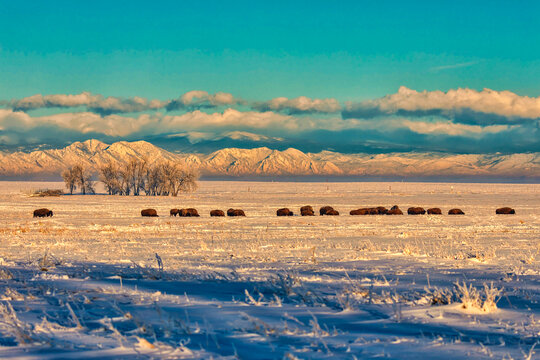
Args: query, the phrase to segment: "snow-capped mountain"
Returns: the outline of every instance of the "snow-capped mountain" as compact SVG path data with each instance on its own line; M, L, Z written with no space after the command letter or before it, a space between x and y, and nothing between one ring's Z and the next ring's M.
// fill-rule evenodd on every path
M150 163L165 161L176 161L198 169L205 176L352 176L414 178L429 177L459 177L540 178L540 153L531 153L504 155L496 154L470 154L466 155L422 153L360 154L344 154L327 151L316 153L307 153L291 148L281 151L263 147L251 149L227 148L219 150L207 155L199 154L175 154L143 141L130 142L122 141L109 145L97 140L90 140L83 142L76 142L62 149L45 150L30 152L0 153L0 178L35 178L58 177L62 170L71 165L79 164L96 169L110 161L121 163L131 159L145 159Z

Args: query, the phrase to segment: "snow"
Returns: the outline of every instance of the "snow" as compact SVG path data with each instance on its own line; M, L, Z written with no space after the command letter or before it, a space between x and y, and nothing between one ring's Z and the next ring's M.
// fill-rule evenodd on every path
M384 357L405 359L430 358L536 358L540 331L540 184L344 183L202 182L196 193L173 197L70 196L39 198L27 196L33 188L61 188L61 183L0 182L0 355L1 359L118 358L255 358L259 359L332 358L350 359ZM398 204L403 211L412 206L463 209L466 216L348 216L350 210L362 207ZM275 210L286 206L297 213L300 206L310 204L315 208L330 204L342 214L336 217L275 217ZM246 218L209 218L210 209L244 208ZM167 213L172 208L197 207L201 218L170 218ZM51 218L32 219L33 209L47 207L56 214ZM139 210L150 207L157 209L160 218L141 218ZM505 206L516 208L516 215L495 215L495 208Z

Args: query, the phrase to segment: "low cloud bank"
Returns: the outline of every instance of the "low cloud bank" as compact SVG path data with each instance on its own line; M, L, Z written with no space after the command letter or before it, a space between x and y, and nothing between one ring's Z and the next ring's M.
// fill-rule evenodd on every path
M341 104L335 99L313 99L303 96L291 99L284 97L278 97L268 101L247 101L225 92L218 92L214 94L199 90L192 90L175 99L163 100L152 100L141 97L124 98L111 96L107 97L87 92L72 95L68 94L42 95L40 94L4 102L7 108L17 111L26 112L46 108L85 108L86 111L104 115L119 113L134 113L155 110L178 111L189 111L227 107L243 106L254 111L264 112L269 111L291 114L328 114L339 113L342 109Z
M169 111L178 110L190 110L208 108L216 108L222 106L228 106L242 103L242 100L235 98L232 94L220 92L215 94L210 94L205 91L191 91L184 94L177 99L171 100L166 100L148 99L141 97L124 98L111 96L107 97L97 94L93 94L86 92L74 95L65 94L45 95L39 94L6 102L7 107L15 111L21 111L25 112L45 108L85 108L86 111L96 113L102 115L109 115L117 113L133 113L157 110L165 110Z
M457 153L516 152L540 151L540 132L538 127L530 124L514 125L492 125L486 126L461 124L442 118L427 120L393 117L374 120L365 119L317 118L288 115L272 112L241 111L227 108L224 112L207 113L197 110L179 115L157 114L141 114L135 117L114 114L106 116L90 112L66 113L35 117L23 112L0 109L0 149L14 148L31 144L64 144L72 141L94 138L106 141L152 139L149 141L166 142L171 150L182 150L184 145L197 144L204 150L216 150L216 147L249 146L257 143L290 146L306 151L334 150L347 153L362 152L375 153L393 151L441 151Z
M416 91L403 86L397 92L377 99L341 104L337 99L331 98L318 99L301 96L295 98L277 97L267 101L248 101L225 92L218 92L214 94L200 90L189 91L175 99L161 100L138 97L125 98L111 96L107 97L87 92L75 94L36 95L4 102L6 107L15 111L28 111L45 108L83 108L87 111L103 115L109 115L117 113L133 113L162 110L167 111L188 111L242 106L252 111L283 113L289 115L308 115L341 114L343 119L369 119L388 116L419 117L436 116L446 118L458 123L477 125L492 125L534 123L540 119L540 97L521 96L509 91L498 91L487 89L480 91L464 88L446 91Z
M190 91L173 100L151 100L139 97L126 98L106 97L85 92L77 95L37 95L8 102L6 108L0 110L0 149L23 147L29 144L67 143L76 139L97 138L103 140L127 140L150 139L168 144L181 150L184 143L191 145L198 144L206 150L218 146L250 146L256 143L286 145L309 151L336 150L341 152L438 151L459 153L514 152L540 152L540 98L522 96L506 91L460 89L447 91L416 91L401 87L398 92L378 99L342 105L335 99L313 99L301 96L293 99L280 97L264 102L251 102L223 92ZM34 117L30 110L57 107L74 111Z

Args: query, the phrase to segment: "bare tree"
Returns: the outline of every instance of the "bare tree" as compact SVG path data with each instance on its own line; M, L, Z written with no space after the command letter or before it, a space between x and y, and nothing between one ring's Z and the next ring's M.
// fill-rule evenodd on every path
M181 165L177 163L168 162L163 164L163 174L166 186L169 194L175 197L177 196L179 192L189 192L193 191L197 189L197 181L199 177L198 173L191 169L187 169Z
M89 173L88 173L84 183L83 192L83 194L94 194L96 193L95 189L95 185L96 185L94 180L92 180L92 175Z
M73 192L76 188L77 182L76 176L73 170L73 166L63 171L61 175L65 183L66 188L69 189L71 195Z
M119 177L121 188L121 194L129 196L131 192L134 174L134 169L131 163L129 163L125 165L120 167L119 173Z
M121 193L121 185L119 179L119 171L118 167L109 161L108 163L99 168L100 178L101 182L103 182L107 191L109 195L115 195Z
M140 195L140 191L145 189L147 163L146 159L138 160L133 159L130 163L132 170L132 175L133 177L131 181L133 193L136 196Z
M197 182L200 176L197 170L191 169L181 168L179 175L176 179L177 185L177 193L172 195L176 197L178 192L193 192L197 190L198 186Z
M197 172L184 167L178 163L168 162L161 163L150 166L145 159L140 160L134 159L118 167L110 163L100 167L100 178L110 195L111 194L132 195L137 196L143 191L148 195L157 196L176 196L181 192L188 192L196 190L197 186L197 181L199 176Z
M87 169L80 165L76 165L70 168L69 168L62 173L66 186L70 191L70 195L78 187L81 191L83 195L88 194L95 194L95 185L93 180L92 182L92 176L91 172Z
M161 164L159 164L146 168L146 172L145 191L146 195L150 195L155 196L163 195L164 189L164 179L163 170Z
M77 180L77 185L78 185L83 195L87 194L87 193L91 194L95 194L95 185L93 180L92 182L92 175L90 171L86 168L79 165L72 167Z

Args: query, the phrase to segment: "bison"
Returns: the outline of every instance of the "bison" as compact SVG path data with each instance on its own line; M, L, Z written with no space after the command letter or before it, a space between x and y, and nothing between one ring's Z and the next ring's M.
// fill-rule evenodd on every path
M427 212L421 207L411 207L407 209L408 215L423 215Z
M301 216L313 216L315 215L314 211L312 207L308 205L309 206L302 206L300 209Z
M403 213L396 204L385 214L388 215L403 215Z
M293 212L291 211L287 208L281 208L276 211L276 215L279 216L293 216Z
M330 216L338 216L339 214L340 213L336 210L334 209L330 209L326 211L325 215Z
M210 216L213 217L221 217L225 216L225 213L221 210L211 210L210 212Z
M334 210L333 207L329 206L324 206L320 208L320 213L321 217L323 215L327 215L327 212L331 210Z
M170 212L170 216L175 216L175 217L180 214L180 209L171 209Z
M381 207L366 208L362 208L355 210L350 211L350 215L383 215L387 213L388 211L389 210L384 207L380 206Z
M459 209L455 208L457 209L452 209L448 211L448 215L465 215L465 213L460 209Z
M368 215L370 213L370 209L368 208L362 208L360 209L352 210L350 211L350 215L354 215L352 216L359 215Z
M144 209L142 210L141 211L141 216L146 217L158 217L157 211L154 209Z
M186 209L180 209L180 212L177 214L181 217L199 217L198 211L196 209L192 208L188 208Z
M245 216L245 214L243 210L239 209L232 209L232 208L227 210L227 216L233 217L244 216Z
M379 211L378 210L377 208L362 208L358 209L350 211L350 215L377 215Z
M500 208L496 209L496 214L515 214L515 210L509 207L502 207L504 208Z
M442 215L442 212L440 208L430 208L427 210L427 214L432 215Z
M52 217L53 215L53 211L45 208L40 208L42 209L38 209L34 210L33 215L33 217Z

